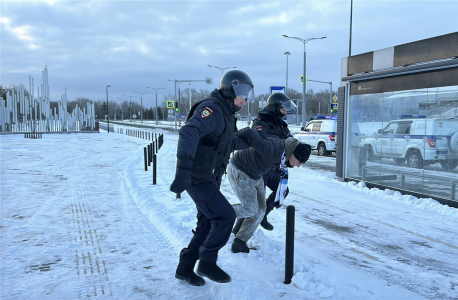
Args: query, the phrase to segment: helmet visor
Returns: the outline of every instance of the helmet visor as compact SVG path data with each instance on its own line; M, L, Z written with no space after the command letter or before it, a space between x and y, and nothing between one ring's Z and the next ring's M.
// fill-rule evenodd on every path
M237 97L246 99L246 101L254 102L255 98L254 91L254 86L250 81L249 83L243 82L236 80L232 80L232 85L234 92Z
M288 113L296 113L297 111L297 107L295 103L291 100L287 100L289 101L282 102L281 107L285 109L287 112Z

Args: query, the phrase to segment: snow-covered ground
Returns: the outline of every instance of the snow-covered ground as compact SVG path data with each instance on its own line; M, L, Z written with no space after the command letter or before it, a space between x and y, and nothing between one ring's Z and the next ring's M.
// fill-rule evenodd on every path
M168 190L175 173L177 134L164 131L164 144L158 155L158 172L157 185L152 185L152 168L144 172L143 149L149 141L116 133L70 134L43 135L42 139L26 139L21 135L0 135L1 207L1 299L77 299L82 298L133 299L374 299L458 299L458 246L456 230L458 226L458 210L442 205L431 199L420 199L388 190L368 189L361 184L339 182L330 168L317 169L318 160L329 166L336 162L334 158L312 155L306 166L290 170L290 193L285 204L296 207L294 283L284 284L286 206L272 212L268 218L276 228L271 232L259 228L249 243L259 249L248 254L234 254L229 251L233 236L219 254L218 264L232 276L232 283L220 284L207 280L203 287L193 287L174 278L179 252L190 240L195 223L195 206L187 194L180 201ZM222 191L232 203L238 202L227 180L223 178Z

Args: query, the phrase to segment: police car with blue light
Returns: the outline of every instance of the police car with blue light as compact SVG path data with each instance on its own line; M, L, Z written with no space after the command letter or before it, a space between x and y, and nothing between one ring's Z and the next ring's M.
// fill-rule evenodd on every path
M320 156L327 156L331 154L336 151L336 141L337 121L335 117L331 118L327 118L324 116L317 116L312 120L303 128L301 128L301 131L294 136L302 142L309 144L312 148L312 150L317 150Z
M423 115L400 115L400 119L390 121L383 129L379 129L378 132L364 139L363 144L367 150L367 161L373 161L381 157L388 158L393 158L398 165L402 165L406 161L408 166L415 168L419 168L440 162L442 168L449 171L455 169L458 165L458 119L452 118L427 118Z

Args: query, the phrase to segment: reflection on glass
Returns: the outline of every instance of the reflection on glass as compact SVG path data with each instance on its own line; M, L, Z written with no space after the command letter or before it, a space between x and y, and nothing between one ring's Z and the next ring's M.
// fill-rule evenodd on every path
M437 88L350 96L347 123L349 135L346 152L346 177L432 196L455 200L458 196L455 187L458 183L458 86Z

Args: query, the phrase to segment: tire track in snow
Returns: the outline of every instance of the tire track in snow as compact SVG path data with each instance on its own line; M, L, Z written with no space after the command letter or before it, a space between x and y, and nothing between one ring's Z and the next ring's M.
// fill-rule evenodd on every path
M160 203L154 200L154 195L146 193L141 193L142 189L136 182L135 174L132 174L134 168L138 168L139 164L138 165L139 157L143 157L142 149L138 149L132 156L130 163L129 162L122 176L123 180L123 190L132 199L136 206L149 222L150 231L158 235L159 241L164 241L176 250L180 249L183 245L183 241L177 238L178 235L166 224L173 224L175 220L170 220L167 218L167 214L162 214L168 209ZM148 194L147 198L142 194Z

